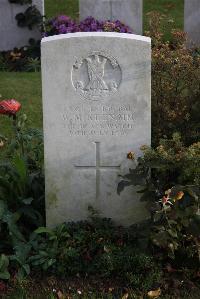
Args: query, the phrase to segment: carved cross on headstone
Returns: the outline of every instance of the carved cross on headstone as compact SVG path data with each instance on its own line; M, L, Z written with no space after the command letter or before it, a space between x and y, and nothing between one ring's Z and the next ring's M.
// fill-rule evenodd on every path
M103 166L101 165L100 152L100 142L95 142L96 150L96 166L75 166L75 168L80 169L95 169L96 171L96 199L98 199L100 195L100 171L103 170L107 169L112 170L119 170L120 168L120 166Z

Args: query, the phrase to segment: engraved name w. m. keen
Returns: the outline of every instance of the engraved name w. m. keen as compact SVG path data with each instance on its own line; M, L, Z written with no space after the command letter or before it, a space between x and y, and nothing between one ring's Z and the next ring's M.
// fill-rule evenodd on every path
M86 99L91 100L95 100L95 101L103 99L117 91L121 82L122 78L122 74L121 69L116 59L104 52L92 52L87 57L79 59L80 58L76 59L72 69L72 83L76 91L82 96Z

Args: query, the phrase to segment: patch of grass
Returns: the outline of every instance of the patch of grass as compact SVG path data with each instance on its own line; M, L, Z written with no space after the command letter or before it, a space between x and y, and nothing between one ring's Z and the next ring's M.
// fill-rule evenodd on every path
M47 18L55 16L61 14L65 14L70 16L73 18L78 18L79 14L79 9L78 0L45 0L45 8L46 16Z
M184 5L184 0L144 0L144 20L146 19L145 14L151 11L158 11L161 13L166 15L170 18L174 19L174 28L178 28L183 29L183 25Z
M30 126L40 128L42 127L42 105L41 82L41 73L26 73L4 72L0 72L0 88L1 100L4 99L14 98L22 104L21 112L27 114ZM0 114L0 135L3 135L9 133L10 124L10 119L6 116Z

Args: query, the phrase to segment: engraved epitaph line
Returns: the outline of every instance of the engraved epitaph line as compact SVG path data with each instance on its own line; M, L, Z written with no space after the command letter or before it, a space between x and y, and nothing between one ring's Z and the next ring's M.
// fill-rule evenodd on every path
M100 174L101 170L111 169L118 170L120 169L120 166L103 166L101 165L100 148L100 142L93 142L95 143L96 157L96 166L79 166L75 165L75 168L78 169L86 170L89 169L95 169L96 171L96 199L99 199L100 195Z

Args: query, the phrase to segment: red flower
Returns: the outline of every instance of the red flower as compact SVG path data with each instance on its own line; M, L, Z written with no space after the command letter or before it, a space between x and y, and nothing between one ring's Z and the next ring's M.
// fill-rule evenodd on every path
M0 102L0 114L10 115L14 115L20 110L21 106L21 104L14 99L9 99L11 100L4 100Z
M161 202L163 206L172 205L173 205L171 201L170 200L169 193L167 196L163 196L162 199L159 200L160 204Z
M163 204L167 204L169 201L169 197L167 196L163 196L162 201Z

